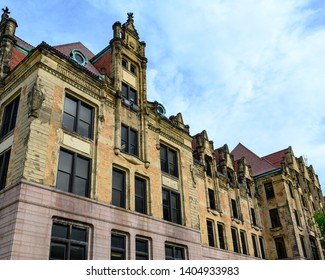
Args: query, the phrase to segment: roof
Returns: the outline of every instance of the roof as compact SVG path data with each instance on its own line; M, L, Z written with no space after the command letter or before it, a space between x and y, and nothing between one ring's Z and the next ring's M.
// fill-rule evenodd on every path
M257 155L246 147L240 143L233 149L234 150L230 153L234 156L234 160L236 161L244 157L249 165L251 166L252 171L252 175L255 176L274 170L279 168L277 166L271 162L266 158L262 158Z
M268 161L274 165L279 168L281 168L281 163L283 160L287 151L289 151L289 148L288 148L281 150L265 156L261 158Z
M63 45L51 46L66 56L70 58L71 56L72 51L77 50L84 54L85 55L87 59L87 63L85 66L88 70L95 74L100 74L98 70L96 68L90 61L94 56L94 54L85 46L80 42L73 42L75 43L61 44Z

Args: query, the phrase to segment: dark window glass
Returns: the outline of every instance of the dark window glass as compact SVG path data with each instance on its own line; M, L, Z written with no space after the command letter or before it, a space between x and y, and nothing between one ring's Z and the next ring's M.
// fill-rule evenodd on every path
M273 198L275 197L274 190L272 182L271 182L264 184L264 186L267 200L268 199Z
M87 259L88 233L88 228L84 227L68 224L58 222L54 222L52 228L51 241L50 250L50 254L49 258L53 260L83 260Z
M264 245L263 238L261 237L259 237L259 239L261 254L262 258L265 259L266 257L265 256Z
M185 260L185 249L186 248L182 247L166 244L165 247L165 259L168 260Z
M214 190L210 189L208 189L209 203L209 205L210 209L215 210L216 210L215 195L215 194Z
M132 63L130 66L130 71L134 74L136 74L136 68Z
M126 207L126 203L125 176L125 172L115 169L113 169L113 175L112 194L112 204L117 206L125 208Z
M289 183L289 190L291 198L294 198L293 188L291 183Z
M301 199L303 207L305 207L306 209L307 206L303 195L301 193Z
M272 228L280 227L281 226L280 217L279 219L278 209L277 208L269 210L270 217L271 221Z
M123 235L112 233L111 238L111 260L126 260L126 237L127 236Z
M212 168L211 163L212 161L210 157L206 157L205 159L205 163L206 175L210 177L212 177Z
M315 238L311 237L310 238L310 242L312 254L314 260L319 260L320 258L318 250L317 245Z
M275 240L275 244L278 257L278 259L283 259L287 257L285 245L283 237L279 237L274 239Z
M239 254L238 238L237 230L235 228L231 228L231 233L232 237L233 247L234 252L238 252Z
M92 138L93 130L93 108L82 102L76 99L66 95L65 99L63 119L62 127L66 129L77 133L83 136L88 138Z
M300 226L300 222L297 210L293 209L295 210L293 210L296 222L297 225Z
M163 206L163 216L164 220L165 220L179 224L181 224L181 213L180 196L179 194L170 190L164 189L162 190Z
M214 221L209 220L207 220L207 228L208 240L209 246L215 247L214 229L213 222Z
M233 217L237 219L239 218L238 213L236 200L235 199L231 199L232 211Z
M136 260L149 260L149 241L145 239L137 238L136 239Z
M123 59L122 60L122 66L127 69L128 69L128 64L127 60Z
M83 196L88 197L90 192L90 160L79 155L75 153L69 152L64 150L60 150L59 163L57 177L57 188L61 190Z
M160 154L161 170L167 173L176 177L178 177L178 169L177 152L164 145L160 145Z
M10 158L10 154L11 150L10 149L4 152L5 153L0 154L0 190L4 188L6 184L6 182L8 170Z
M217 227L218 229L218 233L219 247L222 249L226 249L225 237L224 232L225 232L224 229L224 225L218 223Z
M125 105L129 105L133 104L137 105L138 103L138 99L137 101L138 96L137 95L137 91L133 88L124 83L122 83L122 97L123 97L122 101ZM130 102L127 102L128 101Z
M257 224L256 219L255 212L254 208L251 208L251 212L252 220L253 225L256 226Z
M18 96L4 108L4 110L2 118L2 124L0 134L0 138L4 137L6 135L10 132L15 128L18 110L19 104L20 96Z
M121 127L121 149L124 153L125 152L135 155L138 155L138 132L135 130L127 126L123 125Z
M300 240L303 252L304 257L307 258L307 254L305 244L305 240L303 236L300 236Z
M247 255L248 253L247 248L246 233L244 231L240 231L240 236L242 248L242 253Z
M252 235L252 241L254 253L254 257L259 257L257 243L257 239L256 235Z
M147 208L146 189L146 181L143 179L136 177L135 180L135 211L139 212L140 213L147 214Z

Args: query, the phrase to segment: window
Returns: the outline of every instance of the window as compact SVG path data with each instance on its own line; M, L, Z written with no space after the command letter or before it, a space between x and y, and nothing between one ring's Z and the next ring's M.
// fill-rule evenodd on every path
M89 197L90 191L90 174L91 160L84 157L76 153L65 151L67 150L60 150L58 171L57 178L57 189L83 196Z
M82 136L89 138L92 138L93 132L93 108L92 108L83 102L74 98L70 96L66 95L65 99L63 119L63 125L62 123L63 128L77 133Z
M209 220L207 220L207 228L208 242L209 246L215 247L214 229L214 225L213 221Z
M132 108L133 109L138 110L138 108L136 105L138 104L137 95L137 91L133 88L124 83L122 83L122 103L127 106Z
M164 189L162 190L163 204L163 219L174 223L181 224L181 213L180 196L179 194L170 190Z
M239 218L238 213L236 200L235 199L231 199L232 212L233 218L237 219Z
M212 161L210 157L205 157L205 166L206 174L207 176L212 177Z
M227 176L229 183L233 184L234 182L234 174L233 170L229 169L227 169Z
M264 242L262 237L259 237L259 239L261 254L262 258L265 259L266 258L265 255L264 246Z
M112 193L112 204L116 206L118 206L124 208L126 207L126 195L125 172L114 168L113 170L113 174Z
M226 249L225 236L225 234L224 225L219 223L217 225L218 230L218 234L219 246L221 249Z
M122 60L122 66L127 69L128 69L128 64L127 60L123 59Z
M210 189L208 189L209 205L210 209L215 210L216 210L215 195L215 194L214 190Z
M278 209L277 208L269 210L270 217L271 221L272 228L280 227L281 226L280 217L279 219Z
M141 238L136 238L136 260L149 260L149 240Z
M245 232L241 230L240 232L240 236L242 248L242 253L247 255L248 254L247 245L246 233Z
M140 213L147 214L147 201L146 196L147 198L146 191L147 193L146 186L146 180L143 179L138 177L135 177L135 211L139 212Z
M176 177L178 177L178 169L177 152L164 145L161 144L160 147L160 157L161 169L162 171L167 173Z
M275 240L275 244L277 253L278 259L283 259L287 257L285 245L283 237L278 237L273 240Z
M11 150L10 149L4 152L5 153L0 154L0 190L4 188L6 184L7 175L9 164L10 158L10 154Z
M257 226L256 217L254 208L251 208L252 223L254 226Z
M312 254L312 256L314 260L319 260L320 258L318 251L317 244L315 238L314 238L310 236L310 242Z
M252 241L254 253L254 257L259 257L257 243L257 239L256 235L252 234Z
M273 182L271 182L264 184L264 185L266 197L268 199L273 198L275 197L274 190L272 183Z
M122 124L121 129L121 150L124 152L126 152L137 156L138 154L138 132L135 130L129 127Z
M177 245L167 244L165 244L165 259L168 260L185 260L185 248Z
M18 110L19 104L20 96L18 96L4 108L4 110L2 118L2 124L0 134L0 138L2 138L10 132L15 128Z
M88 228L83 226L56 221L54 221L52 227L51 239L50 250L50 254L49 259L54 260L83 260L87 259L88 243Z
M232 240L233 244L233 248L234 252L240 253L239 252L238 236L237 229L232 227L231 230Z
M291 198L294 198L293 188L291 182L289 182L288 186L289 184L289 190Z
M303 253L304 257L307 258L307 254L305 244L305 240L303 236L300 236L300 240Z
M111 260L126 260L126 236L122 234L116 233L112 233L111 236Z
M297 226L301 226L299 218L298 213L296 209L293 210L293 211L295 218Z
M303 195L301 193L301 200L303 207L307 208L307 206Z
M132 64L131 63L130 68L131 74L132 72L135 76L136 74L136 66Z

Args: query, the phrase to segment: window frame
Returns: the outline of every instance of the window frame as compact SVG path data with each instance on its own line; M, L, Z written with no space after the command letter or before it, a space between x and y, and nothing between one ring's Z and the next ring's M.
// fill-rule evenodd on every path
M298 211L295 209L293 209L293 214L294 214L297 226L301 227L300 219L299 218Z
M94 107L68 93L65 94L63 109L62 126L63 130L64 129L77 134L80 136L85 137L89 139L93 139L94 131ZM70 114L66 109L67 99L71 102L77 103L76 104L76 111L74 115ZM83 108L85 108L90 111L90 123L86 122L81 119L81 112ZM86 135L81 132L80 123L84 122L89 126L88 134ZM72 128L68 127L70 126L64 123L68 122L66 116L69 116L73 118L73 123Z
M250 253L248 252L247 239L246 232L244 230L240 230L240 234L239 232L240 237L242 252L243 254L247 255Z
M147 197L147 180L138 176L135 176L134 186L135 200L135 210L136 212L144 214L148 214ZM142 184L141 187L142 188L143 186L143 196L137 194L137 188L140 187L140 186L137 182ZM143 210L137 209L137 201L138 201L140 200L142 207Z
M237 202L236 199L231 198L231 202L232 216L233 218L238 220L239 219L239 215Z
M264 187L266 198L266 199L270 199L275 198L275 194L273 184L272 182L266 182L265 184L264 182Z
M163 216L163 220L171 222L182 225L182 217L181 198L180 193L174 191L163 187L162 190L162 196ZM173 208L172 203L173 198L176 198L176 203L180 206L177 208ZM164 203L164 192L167 194L168 204ZM176 214L176 220L175 222L174 218Z
M111 245L110 256L110 260L127 260L127 235L116 231L112 231L111 234ZM120 247L113 245L113 237L115 238L119 238L121 239L123 243L123 247ZM122 258L116 258L112 259L113 255L114 254L121 254L122 256Z
M7 178L10 162L11 150L11 146L10 148L4 151L0 154L0 190L4 189L6 185Z
M186 260L186 247L181 245L170 243L166 242L165 245L165 260ZM182 258L178 258L176 252L176 250L180 250L181 254L182 254ZM172 252L172 256L168 256L167 253L167 248L170 248Z
M316 239L312 236L309 236L310 246L312 254L313 261L314 260L318 260L322 259L320 257L319 250L318 248Z
M253 207L250 208L251 212L252 222L253 226L257 226L257 222L255 210Z
M209 204L209 208L212 210L216 210L216 204L215 195L215 191L213 189L209 188L208 189L208 194Z
M138 131L124 124L121 124L121 151L124 152L137 156L139 155L139 138ZM132 139L132 133L134 133L136 141L136 143L133 143ZM122 139L124 138L124 134L123 130L125 130L126 135L126 139ZM125 148L123 148L123 143L125 146Z
M222 249L226 250L227 248L227 240L225 234L225 225L223 223L219 223L218 221L217 226L218 234L218 238L219 248Z
M269 209L269 213L271 224L271 228L277 228L282 226L278 210L278 208L272 208L274 209Z
M114 167L113 166L112 175L112 193L111 204L117 206L117 207L126 208L126 172L118 168ZM121 175L122 175L122 184L121 186L117 186L117 181L114 180L118 179L114 176L115 173ZM122 203L116 203L116 201L114 198L119 199L118 200ZM118 198L117 197L116 195L118 195Z
M135 241L135 255L136 255L135 259L138 260L149 260L150 258L150 240L147 238L142 237L138 236L136 236ZM138 250L137 242L141 242L146 244L146 251L144 251Z
M263 237L259 236L259 242L261 254L262 259L266 259L265 251L264 246L264 241Z
M281 235L280 237L276 237L274 238L275 246L277 254L278 259L283 259L287 258L287 253L286 249L285 242L284 238Z
M214 221L209 219L207 219L206 222L207 229L208 245L211 247L216 247L215 233L214 226Z
M260 257L259 254L257 239L257 236L255 234L251 234L252 240L253 249L254 253L254 257L258 258Z
M64 260L69 259L71 259L71 248L74 244L74 246L83 247L84 249L84 258L81 259L83 260L87 260L88 258L89 238L90 232L89 226L79 224L71 222L58 220L53 220L52 224L51 233L50 247L49 254L49 259L57 259L55 258L51 258L51 253L53 249L52 249L55 244L58 244L65 245L65 256ZM67 231L68 236L66 238L57 236L53 236L54 225L62 226L68 228L68 233ZM85 237L86 241L85 241L78 240L70 238L73 236L73 229L84 230L85 232Z
M19 107L20 101L20 95L18 95L3 108L2 117L1 127L0 132L0 139L4 138L8 134L15 129L16 125Z
M178 166L178 155L177 151L161 143L160 146L160 159L161 171L177 178L179 177ZM174 166L174 169L172 169L172 166Z
M122 82L122 103L128 107L130 107L135 110L137 111L138 109L138 92L136 89L124 82ZM135 104L135 108L134 106Z
M91 189L91 179L92 161L91 159L84 156L75 152L62 148L60 148L59 155L58 166L57 170L56 187L57 189L78 195L86 197L90 197ZM85 178L78 176L77 172L79 171L77 169L78 159L80 159L84 160L88 162L88 168L87 177ZM71 166L71 172L69 173L63 169L63 165L60 170L60 164L64 165L64 162L61 162L61 158L63 157L61 153L65 153L70 155L71 157L72 155ZM78 187L76 182L78 178L81 178L86 180L86 186L85 195L82 195L75 191L79 188ZM68 186L68 190L63 189L63 188L58 185L59 181L60 173L63 173L64 175L69 174ZM62 176L63 180L64 176Z
M304 257L307 258L308 258L307 253L305 240L304 236L300 235L299 238L300 236L300 241Z
M238 232L237 228L233 227L231 227L231 233L232 239L233 251L237 253L240 253L240 248L238 236Z

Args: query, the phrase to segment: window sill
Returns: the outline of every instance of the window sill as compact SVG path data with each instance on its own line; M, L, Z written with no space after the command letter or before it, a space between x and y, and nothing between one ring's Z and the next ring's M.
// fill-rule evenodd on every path
M62 128L63 133L78 139L89 143L90 144L94 143L93 142L93 139L85 136L83 136L74 131L69 130L63 127Z
M161 171L162 175L163 175L172 179L175 181L178 181L179 179L179 178L164 171Z
M237 218L232 217L232 221L233 221L238 224L239 224L243 221L241 221Z
M147 162L142 161L137 155L130 154L126 152L120 151L119 155L131 163L138 165L144 165L147 169L150 165L150 162L147 161Z
M212 209L208 207L207 209L208 211L209 212L216 216L220 215L219 211L215 209Z
M277 226L279 227L270 228L271 231L274 232L281 230L282 230L283 227L281 226Z

